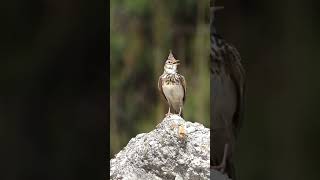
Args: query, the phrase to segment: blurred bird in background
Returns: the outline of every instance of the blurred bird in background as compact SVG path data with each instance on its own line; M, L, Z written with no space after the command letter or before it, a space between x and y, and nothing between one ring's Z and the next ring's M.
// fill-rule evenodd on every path
M210 6L211 16L210 25L211 33L210 31L211 51L210 55L211 61L210 89L211 113L210 117L211 125L211 135L212 139L211 141L212 153L210 161L211 168L215 169L227 174L230 178L234 180L236 179L233 159L233 155L236 138L237 138L242 121L242 117L244 102L245 74L244 70L241 64L241 59L237 49L227 42L219 35L216 32L214 24L214 12L223 8L219 7L215 7L213 0L210 0Z

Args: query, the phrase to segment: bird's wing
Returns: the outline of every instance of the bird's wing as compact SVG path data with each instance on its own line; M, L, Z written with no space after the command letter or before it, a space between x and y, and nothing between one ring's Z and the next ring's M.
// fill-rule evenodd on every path
M166 100L167 100L167 99L163 91L162 85L163 83L162 74L159 78L158 83L158 89Z
M179 78L182 84L184 91L183 103L184 101L185 103L186 95L186 82L184 76L180 75Z
M228 59L230 62L231 69L229 73L231 78L234 83L236 88L237 98L237 106L236 111L233 117L234 132L236 137L241 127L243 122L244 106L244 100L245 94L244 96L245 90L245 72L241 64L241 58L239 53L236 48L229 44L227 44L227 49Z

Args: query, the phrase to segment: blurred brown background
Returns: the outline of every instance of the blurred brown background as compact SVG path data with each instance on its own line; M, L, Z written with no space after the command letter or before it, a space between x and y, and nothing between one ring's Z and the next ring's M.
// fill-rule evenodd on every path
M181 63L179 69L179 73L185 76L187 83L187 93L186 102L184 108L184 115L186 120L201 123L209 128L209 108L210 104L209 99L210 94L209 91L209 49L210 45L209 36L210 31L209 26L209 0L205 1L182 0L176 1L160 1L138 0L135 1L127 0L122 1L112 0L110 10L110 51L111 49L110 60L111 67L110 76L110 144L111 150L110 157L119 152L130 140L138 134L151 131L164 117L168 110L168 106L162 96L158 91L157 86L158 78L163 72L163 66L171 48L176 59L180 59Z

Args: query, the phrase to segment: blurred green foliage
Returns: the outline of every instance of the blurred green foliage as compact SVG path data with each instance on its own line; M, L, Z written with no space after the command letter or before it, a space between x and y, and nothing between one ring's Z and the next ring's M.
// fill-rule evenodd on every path
M158 78L163 72L163 66L171 48L175 57L181 61L179 69L179 73L185 76L187 83L187 95L184 110L185 119L189 121L203 123L206 127L210 126L209 120L210 114L209 112L210 106L209 98L210 94L209 67L208 69L210 43L209 34L210 30L209 25L209 0L202 1L184 0L173 1L125 0L112 0L110 4L110 66L110 95L111 93L110 103L111 113L110 118L111 158L123 148L131 138L135 137L137 134L151 131L163 119L168 107L164 99L158 91L157 86Z

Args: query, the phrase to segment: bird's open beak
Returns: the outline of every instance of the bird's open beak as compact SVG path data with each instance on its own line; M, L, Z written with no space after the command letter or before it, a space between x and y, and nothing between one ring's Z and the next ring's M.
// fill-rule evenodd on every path
M179 65L180 65L179 61L181 60L176 60L174 64Z
M224 9L224 7L222 6L214 6L212 7L214 12L215 11L216 11Z

